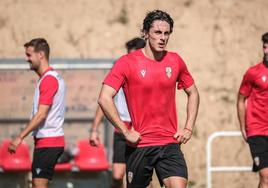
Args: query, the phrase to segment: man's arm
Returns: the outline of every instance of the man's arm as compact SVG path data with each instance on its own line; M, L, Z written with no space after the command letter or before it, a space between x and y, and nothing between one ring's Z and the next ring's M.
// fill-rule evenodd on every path
M20 138L24 139L27 135L38 127L41 123L45 121L47 117L51 106L49 105L45 105L41 104L38 106L38 110L37 112L33 117L28 124L24 129L19 136L20 136Z
M98 105L95 116L93 122L93 123L90 129L89 141L91 145L96 146L100 144L99 139L99 135L98 128L104 116L104 114L101 109L99 105Z
M16 148L20 145L22 141L29 133L37 128L40 124L41 123L46 119L50 109L50 105L42 105L41 103L38 107L38 111L37 112L26 126L18 136L13 140L11 142L9 146L8 150L10 153L14 153L16 152Z
M244 140L247 141L246 130L246 106L245 104L246 100L246 96L242 95L239 92L237 102L237 113L239 121L240 127L241 132Z
M104 84L101 90L98 102L104 113L111 123L118 129L121 134L123 134L128 141L134 144L138 142L141 138L139 133L133 129L132 130L128 130L124 123L120 118L118 112L114 103L113 97L115 96L116 92L117 91L113 88L109 86Z
M185 126L185 129L193 130L195 125L196 118L198 113L199 103L199 94L197 89L195 85L194 85L186 89L185 90L185 91L188 97L187 110L187 118Z
M198 113L199 103L199 94L197 89L195 85L192 85L192 86L184 90L188 97L187 108L187 116L185 126L182 132L176 131L178 132L174 135L174 139L175 137L180 144L181 142L185 144L190 139L194 129L196 118Z

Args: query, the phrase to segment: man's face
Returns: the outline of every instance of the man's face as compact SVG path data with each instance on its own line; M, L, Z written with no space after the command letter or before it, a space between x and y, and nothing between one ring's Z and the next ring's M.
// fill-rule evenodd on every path
M40 65L40 55L39 53L34 51L34 47L30 46L25 49L25 53L26 57L25 60L29 63L31 71L32 70L38 70L38 69Z
M156 20L155 20L150 28L148 33L145 34L145 37L148 41L150 46L153 51L160 52L164 51L166 46L168 42L169 37L171 33L170 30L170 26L166 21Z
M267 62L268 62L268 43L264 43L263 46L263 51L264 55L263 60Z

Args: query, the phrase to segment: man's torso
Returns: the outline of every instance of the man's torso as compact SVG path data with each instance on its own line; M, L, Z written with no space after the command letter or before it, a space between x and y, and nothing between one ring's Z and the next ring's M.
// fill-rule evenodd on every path
M177 129L177 118L175 100L175 96L176 84L178 80L180 81L181 66L183 62L177 54L167 53L161 62L157 62L149 59L143 55L141 50L138 50L121 58L118 66L124 66L124 71L120 74L125 74L122 87L126 95L127 104L128 104L132 122L135 130L141 133L142 139L137 146L140 147L154 145L164 145L170 143L176 143L176 140L172 138ZM194 82L189 75L191 81L189 81L190 85ZM113 85L112 80L110 85Z

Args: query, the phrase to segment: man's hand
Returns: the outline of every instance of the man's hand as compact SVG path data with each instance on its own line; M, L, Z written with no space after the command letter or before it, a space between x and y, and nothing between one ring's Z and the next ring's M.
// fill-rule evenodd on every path
M99 134L97 130L95 131L90 131L89 142L91 146L98 146L100 143Z
M8 152L11 154L15 153L17 148L21 143L22 142L22 138L19 136L18 136L13 140L11 141L8 148Z
M243 138L246 143L247 141L246 131L245 130L241 130L241 133Z
M186 129L181 130L183 131L179 130L174 134L174 138L180 143L186 144L191 137L192 135L192 131L187 129Z
M134 130L133 127L129 130L128 130L125 132L123 134L128 142L130 142L130 143L135 145L136 144L141 140L141 137L140 133Z

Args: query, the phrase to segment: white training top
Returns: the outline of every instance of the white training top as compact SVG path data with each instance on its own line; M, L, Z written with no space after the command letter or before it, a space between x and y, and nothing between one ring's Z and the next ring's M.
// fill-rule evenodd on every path
M33 115L37 113L38 109L39 99L39 95L40 93L39 88L40 84L45 77L49 75L50 75L56 78L58 82L58 89L53 99L53 103L51 106L50 110L46 119L41 125L39 125L37 129L33 131L33 135L37 138L52 137L62 136L64 135L63 128L65 109L65 90L66 90L64 81L61 77L57 72L53 70L50 70L44 74L38 82L38 83L35 89L33 104L32 109L31 117L32 119Z
M128 108L125 97L124 93L122 88L120 88L115 98L115 104L119 114L121 120L127 122L131 122L131 119L129 113Z

